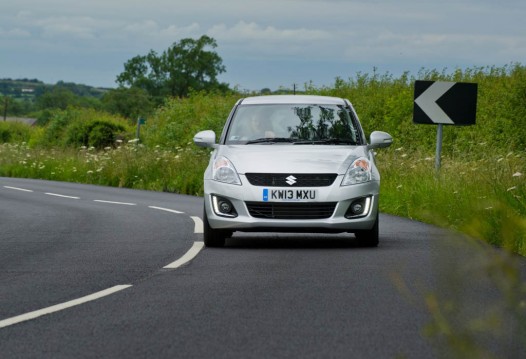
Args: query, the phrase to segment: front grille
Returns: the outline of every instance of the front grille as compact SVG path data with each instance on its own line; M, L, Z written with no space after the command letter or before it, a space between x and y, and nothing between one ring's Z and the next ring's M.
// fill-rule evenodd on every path
M257 186L274 187L326 187L332 185L338 174L303 174L277 173L246 173L245 175L251 185Z
M298 220L321 219L330 218L334 211L337 202L321 202L299 203L256 202L246 202L247 207L249 212L252 217L266 219L281 219Z

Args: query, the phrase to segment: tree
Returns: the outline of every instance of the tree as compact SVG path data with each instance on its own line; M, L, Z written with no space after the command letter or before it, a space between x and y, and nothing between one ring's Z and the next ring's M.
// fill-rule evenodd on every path
M146 91L137 87L132 87L130 88L123 88L113 89L104 94L102 101L105 110L111 113L119 114L128 119L133 120L140 116L146 116L153 112L154 106L150 97Z
M37 99L37 108L42 110L47 109L65 109L71 105L76 105L78 102L78 97L71 90L61 87L53 87L52 90L47 91Z
M116 82L122 87L137 87L146 91L154 98L169 96L186 97L191 89L196 90L212 90L216 89L227 90L229 85L219 83L217 76L226 71L221 58L214 50L217 46L216 41L211 37L204 35L197 40L189 38L182 39L179 43L176 42L159 56L153 49L145 56L136 56L124 64L124 72L117 76Z

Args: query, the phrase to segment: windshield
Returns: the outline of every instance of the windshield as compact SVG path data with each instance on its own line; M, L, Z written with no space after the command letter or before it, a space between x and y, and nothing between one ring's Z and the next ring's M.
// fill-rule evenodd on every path
M346 108L339 105L297 105L274 104L270 105L242 105L238 107L230 124L226 138L226 144L332 144L353 145L360 144L360 137L357 125Z

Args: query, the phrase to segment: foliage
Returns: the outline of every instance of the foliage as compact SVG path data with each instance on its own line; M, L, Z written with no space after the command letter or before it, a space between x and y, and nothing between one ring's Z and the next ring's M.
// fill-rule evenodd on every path
M46 91L43 95L38 98L37 103L37 107L42 110L45 109L60 109L64 110L69 106L75 104L76 99L76 95L71 91L65 88L57 87L49 91Z
M60 81L53 85L44 83L35 79L0 79L0 94L1 108L4 109L4 98L7 97L9 102L7 112L8 116L40 117L35 112L53 108L65 108L72 105L84 107L101 108L100 99L107 90L80 84L68 83Z
M521 277L520 259L511 253L504 251L496 251L489 245L468 238L464 238L444 246L437 246L433 260L437 262L437 282L434 290L424 294L425 307L431 316L431 321L424 327L424 334L432 341L441 357L448 358L519 358L526 348L526 301L526 285ZM419 298L415 298L414 303L422 302ZM484 297L479 295L485 293Z
M26 143L12 144L0 144L0 176L7 176L25 178L33 178L104 185L198 195L203 192L202 174L206 165L208 154L193 148L180 149L173 151L168 151L158 148L148 149L141 145L137 145L134 140L127 142L119 139L115 141L116 148L107 147L98 151L92 147L52 149L30 148Z
M186 97L191 90L212 90L217 89L228 90L228 85L218 83L217 76L225 71L221 58L214 50L206 50L206 48L216 49L217 45L213 38L203 35L197 40L189 38L182 39L179 43L176 42L160 55L152 50L145 56L136 56L125 63L123 72L117 76L117 82L120 86L137 87L147 91L157 101L167 96Z
M132 121L138 117L143 116L148 117L154 110L154 104L148 93L144 89L136 87L132 87L130 88L121 88L109 90L102 98L102 102L105 109L110 113L119 115Z
M23 123L16 122L12 122L0 121L0 143L10 143L27 142L30 138L32 132L32 128Z
M166 101L156 112L144 127L143 136L143 140L146 145L153 147L158 145L163 148L173 148L184 147L192 143L193 135L203 129L210 129L215 131L218 136L221 132L225 121L239 96L233 94L227 95L223 95L215 93L193 92L187 99L173 98Z
M109 114L91 109L73 108L68 108L65 110L57 110L50 113L48 123L37 139L32 139L31 144L40 147L93 146L97 148L102 148L115 145L115 139L123 139L132 137L133 130L125 119L113 116Z
M460 160L449 157L443 159L442 167L438 175L434 169L434 156L423 153L408 153L403 147L379 151L377 161L382 177L382 191L380 207L382 211L450 228L480 238L486 239L489 243L526 255L526 183L524 179L526 171L526 152L510 152L505 156L489 153L476 160Z
M426 152L435 150L436 126L412 124L414 80L425 80L474 82L478 84L477 124L473 126L460 127L456 126L444 126L443 154L451 156L479 156L482 152L472 146L483 143L504 154L512 150L523 150L526 145L526 67L516 64L499 68L492 67L457 70L450 74L443 72L421 70L417 77L410 77L408 73L396 78L390 74L358 74L346 81L340 78L336 79L334 86L318 89L311 86L305 86L308 93L349 98L359 115L366 133L380 129L390 133L398 144L402 144L407 151L417 150Z

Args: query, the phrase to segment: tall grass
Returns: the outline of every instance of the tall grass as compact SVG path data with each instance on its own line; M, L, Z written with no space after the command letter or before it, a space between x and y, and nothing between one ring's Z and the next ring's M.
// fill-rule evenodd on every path
M490 154L475 160L460 160L447 157L442 160L442 166L438 174L434 168L434 156L417 152L409 153L402 146L377 153L377 160L382 176L381 202L380 207L382 211L450 228L478 238L484 239L489 243L503 247L526 256L526 153L509 152L506 156Z
M178 148L173 151L161 150L160 148L148 149L132 140L127 144L118 139L115 148L108 147L101 151L97 151L94 147L87 147L83 146L77 149L70 148L57 150L53 149L31 149L26 143L18 144L0 144L0 176L43 179L139 189L199 195L203 192L202 174L207 163L207 152L190 148Z

